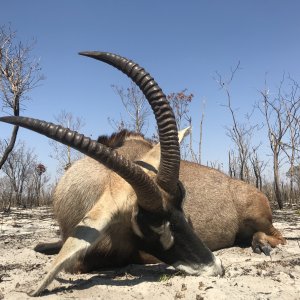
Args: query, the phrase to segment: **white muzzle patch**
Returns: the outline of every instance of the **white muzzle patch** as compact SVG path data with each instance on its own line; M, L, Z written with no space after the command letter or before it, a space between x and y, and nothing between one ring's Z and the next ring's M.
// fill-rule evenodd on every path
M174 268L181 271L185 272L185 273L190 275L211 276L223 276L224 274L224 268L223 268L221 260L219 258L215 257L214 261L212 264L206 265L186 265L186 264L182 262L178 262L174 264L173 265Z

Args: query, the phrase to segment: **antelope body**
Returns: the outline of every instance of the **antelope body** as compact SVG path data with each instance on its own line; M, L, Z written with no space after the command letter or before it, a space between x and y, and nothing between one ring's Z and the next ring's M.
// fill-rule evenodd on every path
M185 195L183 209L190 224L201 239L212 251L232 246L236 243L242 242L248 244L253 240L252 246L255 251L264 251L266 255L270 250L268 246L274 247L279 244L284 243L284 239L281 234L272 224L272 214L267 197L256 188L242 181L233 179L217 170L187 161L182 160L179 178L183 185ZM110 187L110 191L114 189L116 175L100 164L95 164L94 160L87 157L74 163L62 178L57 187L53 197L55 214L61 228L63 240L67 238L72 230L99 198L106 187ZM117 151L132 160L141 160L141 152L145 154L154 146L142 139L136 140L130 137ZM72 218L66 218L65 215L72 215Z
M210 251L234 245L236 240L251 242L254 250L268 254L271 247L286 243L280 232L273 227L271 211L266 197L255 188L243 182L232 179L218 171L189 162L180 160L179 143L184 134L178 133L173 113L161 89L149 74L135 63L117 55L99 52L86 52L81 54L103 61L121 70L137 83L145 95L151 106L157 121L160 143L155 145L147 141L141 136L123 132L110 138L100 138L97 143L80 134L47 122L21 117L2 117L0 120L28 128L72 147L87 155L69 168L58 184L53 197L54 210L62 232L62 244L51 244L48 249L60 250L45 278L31 295L36 296L40 294L62 268L75 272L84 272L105 267L121 266L131 263L147 263L157 259L189 274L200 275L222 275L224 271L221 261ZM47 245L37 247L47 253Z

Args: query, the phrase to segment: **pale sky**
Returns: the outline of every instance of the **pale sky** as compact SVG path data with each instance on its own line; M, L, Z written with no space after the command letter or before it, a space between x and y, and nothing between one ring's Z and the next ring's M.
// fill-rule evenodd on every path
M109 66L78 55L78 51L93 50L113 52L129 58L140 64L154 77L166 94L179 91L185 88L195 95L191 108L191 113L194 123L194 135L196 143L201 112L201 100L206 100L203 142L203 161L217 161L227 163L227 154L231 143L225 132L225 126L230 126L231 122L230 113L221 105L226 103L226 96L219 88L213 78L216 71L226 76L239 60L242 68L237 74L231 87L233 107L238 108L237 115L240 121L244 121L244 114L250 112L254 103L260 99L259 90L263 88L266 72L271 92L275 92L283 73L289 74L300 83L300 1L261 0L245 1L236 0L184 1L173 0L159 1L126 0L92 1L41 1L33 0L25 1L7 0L1 2L0 25L10 24L17 32L17 37L24 42L34 38L37 42L33 53L41 59L42 72L46 77L41 86L30 93L31 101L26 103L26 110L21 114L51 121L64 109L85 120L84 133L95 138L100 134L107 134L114 131L107 121L108 117L118 119L121 115L126 116L118 97L111 88L112 84L127 87L129 82L125 75ZM49 156L51 149L46 138L22 128L18 138L27 141L29 147L34 148L41 162L47 166L50 172L54 172L56 164ZM0 124L0 138L6 138L12 127L5 124ZM267 145L266 137L262 131L256 135L255 143L261 142ZM253 123L262 121L258 113L253 115ZM149 127L150 132L153 120L151 116Z

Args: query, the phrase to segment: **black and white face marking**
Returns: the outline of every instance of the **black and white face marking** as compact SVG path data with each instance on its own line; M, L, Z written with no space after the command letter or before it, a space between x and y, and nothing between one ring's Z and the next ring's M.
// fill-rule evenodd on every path
M139 208L135 215L133 229L138 237L138 244L140 249L156 257L160 260L188 274L195 275L223 275L224 271L220 260L213 255L213 254L196 235L192 228L188 223L183 213L180 209L174 207L168 211L157 213L149 212Z
M149 227L160 236L160 241L165 251L166 250L167 250L172 247L172 246L174 242L174 238L171 231L170 226L170 222L166 222L161 225L161 226L158 227L152 226Z
M164 250L171 248L174 242L174 238L171 230L170 223L167 217L167 213L162 213L158 214L150 213L140 208L136 208L138 209L133 213L132 220L132 228L136 235L137 235L144 240L145 236L140 227L141 226L144 230L147 235L147 240L150 234L149 230L152 230L152 234L156 234L159 236L159 240ZM183 204L185 197L185 190L181 182L178 180L178 189L179 195L173 204L179 211L183 212ZM140 222L136 221L139 217Z
M139 238L149 240L156 243L159 242L164 250L167 250L173 246L174 240L173 234L172 234L169 221L165 220L165 217L161 215L161 218L155 214L147 212L140 208L134 214L132 218L132 228L134 232Z

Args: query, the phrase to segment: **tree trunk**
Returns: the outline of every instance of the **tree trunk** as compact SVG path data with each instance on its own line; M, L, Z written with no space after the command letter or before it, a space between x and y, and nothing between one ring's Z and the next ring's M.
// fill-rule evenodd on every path
M283 209L283 200L280 185L279 173L278 162L278 157L277 153L274 153L274 183L275 195L277 203L278 203L279 209Z
M20 126L14 126L11 137L10 141L4 152L2 157L0 161L0 170L6 161L9 155L13 149L15 144L18 131L19 127Z

